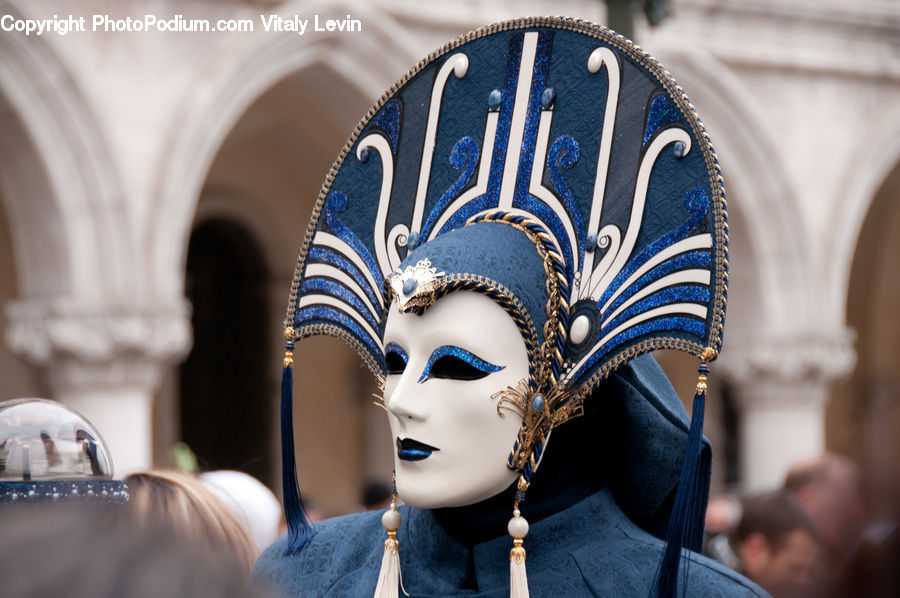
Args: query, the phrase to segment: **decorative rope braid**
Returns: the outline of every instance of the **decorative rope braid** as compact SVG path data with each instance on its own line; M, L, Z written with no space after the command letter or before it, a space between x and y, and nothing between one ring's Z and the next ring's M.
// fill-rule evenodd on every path
M524 430L520 430L519 436L515 443L511 454L508 460L508 468L515 470L520 471L526 482L530 484L544 449L544 443L542 439L538 438L535 440L534 445L529 452L528 458L520 468L517 466L515 457L523 450L522 445L519 440L523 435ZM516 498L520 501L524 500L524 490L520 496ZM523 420L522 429L527 427L526 423Z
M567 339L569 312L569 282L564 262L546 229L540 222L524 216L503 211L496 211L476 216L467 221L466 225L482 222L496 222L509 225L523 232L537 247L539 256L543 259L545 272L547 279L546 286L548 301L545 308L547 319L542 331L544 338L542 349L541 370L532 390L552 387L559 381L563 365L563 353Z
M524 418L508 461L508 467L521 473L525 482L530 483L544 449L545 441L553 426L572 417L572 412L579 409L569 406L570 394L561 378L564 362L563 353L567 339L569 312L568 300L570 284L564 261L546 228L540 222L525 216L502 211L497 211L475 216L467 221L466 225L484 222L503 223L522 231L535 245L544 265L548 300L545 307L547 319L542 331L544 339L541 348L537 377L532 373L528 384L515 389L509 388L494 395L498 399L498 410L509 404ZM565 415L558 417L558 411L564 411Z
M327 335L342 340L354 350L362 360L376 381L382 388L385 374L384 355L375 356L360 342L352 335L335 324L321 323L304 324L293 330L293 339L298 342L304 338Z

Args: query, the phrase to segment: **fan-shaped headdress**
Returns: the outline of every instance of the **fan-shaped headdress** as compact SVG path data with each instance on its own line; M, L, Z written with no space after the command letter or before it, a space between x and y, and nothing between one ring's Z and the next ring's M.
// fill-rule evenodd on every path
M329 334L352 344L377 379L384 377L383 323L393 300L401 310L423 310L447 292L464 289L485 293L506 309L520 327L532 362L529 380L500 397L520 411L524 422L508 465L522 474L521 491L527 487L552 428L580 413L584 399L615 368L634 357L656 349L680 349L702 359L689 451L672 519L685 518L700 449L706 363L715 358L721 345L725 308L727 224L722 180L713 148L688 98L661 65L622 36L585 22L555 18L532 18L492 25L463 36L430 55L393 86L361 120L326 178L299 254L285 323L287 343L282 417L286 501L294 549L303 544L305 528L296 483L291 425L290 372L292 344L305 336ZM678 520L669 530L670 559L677 559L684 527Z

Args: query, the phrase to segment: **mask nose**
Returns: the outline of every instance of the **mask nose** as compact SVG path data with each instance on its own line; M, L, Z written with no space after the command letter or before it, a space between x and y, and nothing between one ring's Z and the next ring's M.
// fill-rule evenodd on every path
M412 420L423 421L427 414L426 409L427 401L422 400L421 392L412 368L408 365L398 382L386 396L386 407L398 420Z

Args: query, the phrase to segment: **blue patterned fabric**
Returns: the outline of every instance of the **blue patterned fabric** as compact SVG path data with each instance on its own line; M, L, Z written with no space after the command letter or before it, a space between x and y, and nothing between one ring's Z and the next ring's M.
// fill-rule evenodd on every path
M537 331L541 331L547 318L545 309L548 299L545 287L545 276L542 261L533 242L522 232L506 224L485 222L464 227L438 237L410 253L400 266L401 270L414 265L420 260L428 259L436 270L447 275L477 275L503 286L523 303Z
M603 490L568 508L532 525L525 542L530 595L534 597L643 597L649 594L663 542L639 528L626 517L608 491ZM284 556L285 537L263 552L252 574L281 598L320 597L364 597L373 594L383 553L384 532L378 511L321 521L308 545L296 555ZM478 544L471 549L477 590L459 588L467 576L468 549L447 535L429 510L400 507L403 523L398 533L403 586L412 598L465 596L499 598L509 596L509 563L510 538L506 536ZM686 597L699 598L746 598L767 596L758 586L714 561L693 553L690 560Z

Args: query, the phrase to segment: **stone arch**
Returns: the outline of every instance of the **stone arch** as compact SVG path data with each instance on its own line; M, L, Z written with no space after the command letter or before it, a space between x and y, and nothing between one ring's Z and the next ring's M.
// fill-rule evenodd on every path
M289 76L315 72L319 82L327 80L343 92L370 102L379 96L389 84L399 78L412 62L414 44L404 35L402 26L382 14L365 12L366 35L315 33L311 38L299 40L296 36L269 35L247 36L247 41L231 55L216 57L215 63L198 70L203 73L181 112L173 121L163 159L158 170L158 184L154 192L153 225L147 228L152 237L147 244L153 251L150 277L155 291L165 297L179 296L189 230L206 174L224 140L248 108L261 96ZM316 97L322 112L328 114L343 107L339 97ZM307 14L293 3L282 7L282 14ZM377 56L380 60L365 64L365 58ZM361 14L360 7L354 7L354 14Z
M88 300L101 295L119 295L127 288L131 260L124 212L115 208L121 189L107 146L94 115L70 74L51 46L40 37L11 33L0 36L0 109L8 123L0 148L1 163L12 167L0 169L0 182L12 231L20 294L27 297L47 297L65 294ZM1 12L19 17L26 16L16 2L0 1Z
M782 165L762 109L751 100L742 83L726 66L709 54L686 54L674 51L665 55L665 64L674 72L696 107L710 134L722 165L727 193L738 201L729 202L729 219L735 255L739 250L749 274L739 293L729 292L729 317L732 332L748 327L757 331L763 324L768 331L794 327L815 308L815 303L809 293L809 274L803 266L808 260L809 235L795 201L788 177ZM803 302L795 312L787 313L783 307L796 303L799 298ZM760 313L763 321L751 321L752 312Z
M900 495L900 486L896 473L900 467L900 445L895 432L900 422L900 378L896 366L900 357L900 318L895 307L900 293L900 279L896 274L900 265L900 206L896 201L900 193L900 160L897 160L868 199L866 211L852 247L851 268L845 289L846 323L855 332L855 347L858 359L851 375L833 388L828 408L826 435L830 449L851 457L861 465L869 494L872 498L870 506L876 512L891 513Z
M830 230L834 231L834 243L826 245L826 263L831 264L829 286L830 310L836 321L844 322L849 284L860 233L880 187L900 162L900 107L895 106L892 114L879 122L874 136L860 136L860 148L848 148L847 155L857 157L848 164L846 180L838 195L843 198L830 223Z

